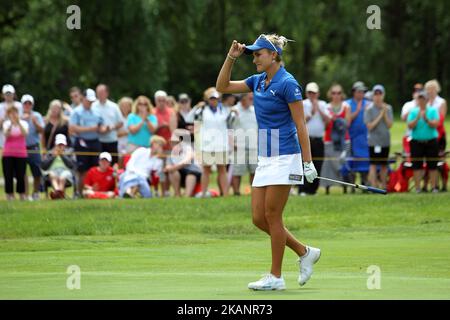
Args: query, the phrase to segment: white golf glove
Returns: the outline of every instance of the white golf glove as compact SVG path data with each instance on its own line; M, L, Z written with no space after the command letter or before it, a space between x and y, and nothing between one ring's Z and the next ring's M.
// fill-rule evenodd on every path
M304 175L306 179L309 183L311 183L317 178L318 174L316 169L312 161L310 162L304 162Z

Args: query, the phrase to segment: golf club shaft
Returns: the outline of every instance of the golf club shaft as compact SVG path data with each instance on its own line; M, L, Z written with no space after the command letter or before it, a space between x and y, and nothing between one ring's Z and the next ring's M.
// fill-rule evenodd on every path
M339 184L357 188L364 190L370 191L376 193L383 194L387 194L386 190L370 187L364 185L354 184L346 182L336 180L319 176L318 179L324 180L332 182Z

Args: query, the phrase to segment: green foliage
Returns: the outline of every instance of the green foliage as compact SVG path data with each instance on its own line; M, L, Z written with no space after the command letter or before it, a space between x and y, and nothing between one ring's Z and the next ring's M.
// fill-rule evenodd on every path
M284 57L288 70L296 76L302 85L314 80L322 86L324 92L334 82L341 82L348 93L353 81L362 80L369 85L382 82L387 88L387 99L398 111L403 102L409 100L412 83L436 78L442 82L445 97L450 89L449 75L450 67L447 55L449 51L450 3L444 0L425 2L417 0L378 1L360 0L333 1L293 0L276 1L272 0L247 1L229 0L174 0L170 1L148 0L105 0L99 1L77 0L22 0L16 1L0 0L0 83L10 82L17 86L19 94L30 92L36 96L39 109L44 110L51 99L57 97L68 100L67 90L74 85L85 87L104 82L111 86L114 100L123 95L153 94L156 89L164 89L173 94L188 92L199 100L204 89L214 84L225 55L232 40L236 39L244 43L251 43L261 33L276 32L296 41L288 44ZM67 30L66 25L66 7L72 4L79 5L82 13L80 30ZM381 6L382 30L367 30L367 7L373 4ZM242 79L255 72L250 57L242 57L235 67L233 78Z

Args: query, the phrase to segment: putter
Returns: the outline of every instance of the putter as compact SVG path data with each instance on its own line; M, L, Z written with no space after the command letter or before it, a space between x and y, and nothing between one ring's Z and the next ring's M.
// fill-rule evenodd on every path
M363 190L369 191L375 193L386 195L387 195L387 191L382 189L372 187L358 184L354 184L336 180L319 176L318 179L324 180L348 186L357 188Z

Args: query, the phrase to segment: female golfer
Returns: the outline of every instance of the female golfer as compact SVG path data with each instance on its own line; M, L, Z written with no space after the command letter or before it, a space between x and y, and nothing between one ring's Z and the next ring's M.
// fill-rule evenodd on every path
M261 36L249 47L234 40L217 79L216 88L223 93L236 93L253 92L255 109L258 125L258 165L252 185L252 211L253 223L260 229L269 234L271 238L272 260L271 272L258 281L249 283L248 288L255 290L282 290L286 288L281 270L284 251L286 245L294 251L299 256L300 270L298 281L302 287L309 279L313 271L313 265L320 259L320 250L302 244L285 228L282 218L282 212L289 196L291 185L303 184L304 177L311 183L317 176L317 172L312 162L309 139L303 109L301 88L294 77L286 71L281 62L282 51L288 40L282 36L271 34ZM242 81L230 81L232 67L237 58L244 52L248 54L253 54L253 62L256 66L258 73ZM302 155L304 161L302 167Z

